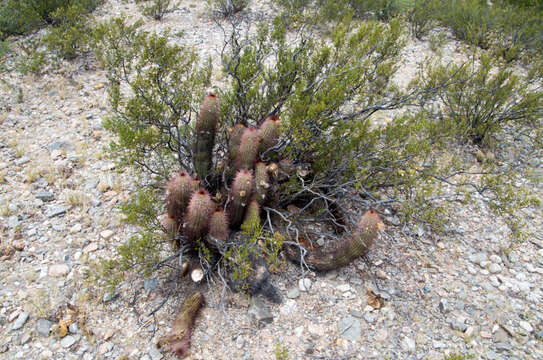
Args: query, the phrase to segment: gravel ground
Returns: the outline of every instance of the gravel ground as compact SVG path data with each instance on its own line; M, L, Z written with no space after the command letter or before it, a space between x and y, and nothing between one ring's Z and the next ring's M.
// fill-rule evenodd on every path
M222 303L220 283L201 285L208 302L197 321L189 359L276 359L283 350L293 359L440 359L450 354L469 353L481 359L543 359L543 241L542 208L533 208L525 211L532 237L520 244L510 244L504 224L483 206L461 206L450 220L448 234L437 237L421 230L389 228L374 246L367 262L360 260L343 269L323 275L310 273L303 281L298 268L289 264L283 273L272 276L284 298L283 305L272 304L262 299L227 293ZM152 316L148 314L162 303L164 295L160 284L126 281L112 295L91 285L86 276L91 262L110 253L137 229L124 226L118 206L127 200L133 190L133 177L127 172L119 172L103 150L110 136L101 127L102 118L108 114L104 73L96 70L83 70L82 62L67 64L63 74L48 74L39 78L10 73L0 91L0 126L0 244L6 253L0 255L0 359L173 359L171 355L155 348L158 338L168 332L174 314L188 288L181 288ZM179 40L195 46L202 56L217 57L223 34L206 12L203 2L185 1L162 22L146 21L146 29L184 31L186 35ZM431 53L428 42L409 41L397 80L402 85L413 75L419 60ZM134 4L113 0L96 12L98 19L122 13L136 15L140 12ZM268 17L272 12L267 3L254 1L245 24ZM461 57L459 44L449 40L444 51L447 58ZM55 312L72 321L58 327L46 319ZM132 306L134 289L143 288ZM543 185L532 190L542 198Z

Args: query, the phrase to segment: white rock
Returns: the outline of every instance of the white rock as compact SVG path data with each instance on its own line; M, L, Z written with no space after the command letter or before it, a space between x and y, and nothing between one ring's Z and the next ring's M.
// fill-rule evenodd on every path
M114 235L114 232L111 230L105 230L100 233L100 237L106 240L110 238Z
M489 267L489 271L494 274L501 272L501 270L502 270L500 265L496 263L491 263Z
M49 268L48 272L49 276L57 277L66 275L70 270L70 268L65 264L56 264L49 267Z
M337 290L343 292L351 291L351 286L348 284L342 284L337 286Z
M308 278L303 278L298 281L299 290L305 292L309 291L310 287L311 289L312 284L311 280Z
M533 328L529 322L525 321L520 321L519 324L521 328L525 330L529 333L531 333L533 330Z

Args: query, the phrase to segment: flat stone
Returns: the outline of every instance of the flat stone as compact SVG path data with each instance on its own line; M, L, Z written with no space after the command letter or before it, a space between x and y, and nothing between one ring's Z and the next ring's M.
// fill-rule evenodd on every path
M531 333L533 330L533 328L529 322L525 321L520 321L519 323L520 327L529 333Z
M31 336L30 333L26 332L27 333L23 333L20 339L20 345L23 345L27 343L31 340Z
M299 291L298 287L293 287L287 292L286 297L290 299L294 299L298 298L300 294L300 289Z
M284 305L281 306L279 312L283 315L291 315L296 313L297 309L297 304L295 300L291 299L287 299L287 300Z
M25 312L21 312L23 313L20 313L15 321L12 325L11 329L13 330L17 330L23 327L29 317L29 314Z
M487 260L487 254L483 252L478 252L480 253L476 253L469 256L469 260L473 263L480 265L483 262Z
M82 229L82 225L79 223L75 224L70 230L70 233L77 233L81 231Z
M348 284L342 284L337 286L337 290L341 292L346 292L351 290L351 286Z
M99 346L98 352L102 355L112 350L114 345L110 342L105 342Z
M494 333L494 337L493 339L495 343L501 343L506 342L509 340L509 336L505 330L504 331L501 327Z
M447 299L442 298L439 303L439 311L440 309L441 313L446 314L450 312L452 310L447 300Z
M17 215L11 215L13 216L9 216L7 223L8 227L13 229L14 228L18 226L19 226L20 223Z
M36 198L46 202L54 200L54 194L48 191L40 191L35 194L35 196Z
M155 278L144 279L144 290L148 293L149 293L157 288L158 284L158 280Z
M298 281L298 286L300 291L307 292L311 288L312 284L311 280L307 278L303 278Z
M79 331L77 322L73 322L73 323L69 325L69 332L73 334L77 334L78 332Z
M412 353L413 352L416 350L416 344L414 339L407 337L406 337L402 340L401 345L401 346L404 351Z
M77 338L76 336L68 335L67 334L60 342L61 346L64 348L69 348L76 343L78 339Z
M98 248L98 244L94 242L87 245L83 248L83 253L89 253L97 250Z
M271 323L273 320L273 316L271 312L264 302L257 297L253 297L251 305L249 311L249 313L253 315L256 321L263 323Z
M73 150L74 148L72 143L68 141L58 141L52 143L47 146L48 151L51 152L55 150Z
M362 331L361 325L359 320L352 316L348 315L338 321L338 329L340 336L347 340L356 341L360 339Z
M152 360L160 360L164 357L163 356L159 350L157 348L153 347L149 350L148 354L150 355L150 356Z
M69 273L70 269L67 264L56 264L51 266L50 265L48 272L49 276L58 277L63 276Z
M491 272L489 273L495 274L501 272L502 269L500 265L496 263L491 263L488 269Z
M111 230L105 230L100 233L100 237L106 240L107 240L113 236L114 234L115 233Z
M36 326L36 330L38 334L44 337L48 337L50 333L51 328L54 324L54 323L45 319L39 319L37 322Z
M47 208L47 209L45 213L46 216L50 218L63 215L71 208L71 206L63 205L52 205Z

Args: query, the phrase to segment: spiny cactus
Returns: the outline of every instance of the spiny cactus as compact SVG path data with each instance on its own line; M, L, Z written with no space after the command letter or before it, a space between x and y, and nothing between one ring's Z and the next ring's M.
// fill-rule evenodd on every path
M164 214L164 215L161 220L161 224L166 232L170 238L172 238L176 237L179 231L179 225L176 219L168 214Z
M225 243L228 239L229 233L229 226L227 217L225 213L222 208L217 208L213 213L209 221L209 235L207 239L208 244L210 245L221 253L223 252Z
M270 180L268 172L268 168L265 163L261 162L257 162L255 166L255 197L258 204L262 205L266 201L268 189L270 186Z
M280 121L274 114L266 118L259 128L259 136L261 140L259 147L259 153L262 154L272 147L276 144L279 137L279 131Z
M241 142L241 138L246 128L243 124L237 122L231 130L230 134L229 147L229 157L231 162L234 162L238 156L240 144Z
M178 172L168 183L166 190L166 207L169 216L180 222L183 217L186 209L190 200L190 198L193 192L198 189L199 181L195 181L192 177L185 172Z
M169 345L171 351L180 357L184 356L190 346L192 331L196 318L200 309L204 303L204 297L199 291L186 298L173 324L171 333L167 336L159 340L157 344L159 348Z
M242 222L245 210L251 197L254 185L254 180L252 174L247 170L239 170L232 185L231 194L230 193L231 201L228 210L230 225L235 228Z
M209 93L203 100L200 110L199 117L196 123L193 160L194 167L197 174L200 178L205 179L212 167L212 153L215 142L215 135L217 126L219 119L219 107L218 100L215 94Z
M316 250L308 250L304 258L304 262L310 267L318 271L327 271L336 269L345 266L357 258L365 254L376 238L379 230L384 229L384 225L379 216L374 210L368 210L360 219L356 228L351 235L346 235L342 243L332 250L327 252ZM300 262L300 249L296 247L285 247L287 257L296 262Z
M248 205L246 210L244 219L242 225L242 229L252 229L255 227L260 225L260 207L257 201L255 200L251 200Z
M237 157L236 155L235 166L237 170L246 169L252 169L257 159L260 140L259 134L257 129L253 128L248 128L243 131Z
M187 238L191 241L193 241L205 235L208 229L209 219L215 207L215 205L207 191L203 188L195 192L194 192L189 203L185 219L185 230Z

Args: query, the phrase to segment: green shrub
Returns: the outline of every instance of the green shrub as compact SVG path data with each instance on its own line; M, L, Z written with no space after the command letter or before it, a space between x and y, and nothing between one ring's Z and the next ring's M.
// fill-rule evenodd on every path
M248 6L249 0L206 0L209 7L213 13L217 14L222 17L228 17L239 12L243 10Z
M138 0L135 2L140 4L144 15L153 19L158 20L163 20L164 15L172 11L170 7L171 3L171 0Z
M362 207L388 208L404 220L437 230L443 229L451 203L479 198L507 220L516 236L519 222L518 209L534 203L519 185L515 161L504 156L512 146L510 140L503 141L503 151L480 162L472 155L472 143L482 144L511 135L511 127L521 128L526 133L538 128L534 117L540 105L524 79L504 70L494 76L489 61L483 55L480 68L431 66L407 91L401 91L392 83L405 39L401 20L356 22L347 17L330 29L329 38L318 38L310 28L279 16L272 23L258 24L256 33L243 35L234 23L227 32L221 61L224 85L215 90L221 112L212 159L201 181L208 190L220 189L219 184L230 184L227 165L230 131L236 123L257 127L269 116L278 116L281 121L281 136L272 156L287 160L275 167L282 179L273 190L273 203L262 208L265 221L257 232L244 229L251 241L220 254L234 269L235 276L241 280L253 270L253 253L266 254L273 263L281 243L296 239L294 233L304 233L306 220L337 225L337 210L346 202ZM190 50L170 43L167 34L159 35L138 30L138 24L128 26L122 19L114 19L98 27L97 55L109 78L109 97L113 112L105 125L116 137L111 146L112 153L125 165L135 166L143 173L138 184L161 189L174 172L182 170L194 175L194 155L195 119L206 88L210 85L211 65L202 61ZM156 215L164 201L153 198L157 193L150 190L144 193L152 212L136 204L130 212L141 223L143 233L133 247L144 258L131 262L134 266L151 261L156 254L137 250L152 236L159 242L165 235L156 233ZM387 111L405 109L409 106L419 106L386 121L379 121L378 114L389 115ZM258 250L256 239L262 240L269 252ZM287 40L287 25L295 34L294 41ZM162 259L160 264L176 261L175 255ZM208 254L201 261L213 265ZM281 236L270 240L275 231L281 231ZM209 191L216 197L224 199L220 192ZM122 250L125 258L133 253ZM293 205L300 211L288 210Z
M60 15L61 12L73 6L78 6L81 12L78 16L92 11L104 1L102 0L5 0L0 3L0 32L3 36L18 35L26 33L34 28L50 24L55 24L59 21L64 21L66 17L63 20Z
M502 65L494 63L488 55L482 54L478 65L474 60L461 65L434 65L429 67L422 85L419 81L415 86L431 87L450 80L449 85L440 92L438 96L444 107L440 108L440 116L443 120L443 125L456 132L459 139L477 144L490 144L496 142L496 138L512 127L517 131L528 128L536 128L541 125L541 111L543 107L543 93L536 89L532 88L531 82L521 76L517 75L510 69Z

